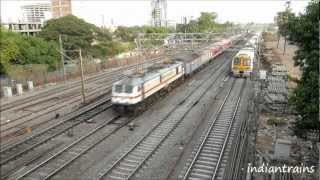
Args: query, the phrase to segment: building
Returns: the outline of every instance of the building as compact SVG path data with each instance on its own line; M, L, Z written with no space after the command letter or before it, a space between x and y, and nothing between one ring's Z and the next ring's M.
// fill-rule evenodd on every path
M33 36L39 33L41 30L43 24L40 22L12 22L8 23L3 23L4 27L6 27L9 31L16 32L27 35L29 36L29 35Z
M151 23L153 26L160 27L167 27L167 0L152 0L151 3L151 16L152 18Z
M25 22L33 23L37 23L42 22L50 18L50 13L51 9L50 4L44 3L38 3L40 4L25 5L21 7L23 13L23 17Z
M54 18L58 18L72 14L71 0L51 0L52 13L52 17Z

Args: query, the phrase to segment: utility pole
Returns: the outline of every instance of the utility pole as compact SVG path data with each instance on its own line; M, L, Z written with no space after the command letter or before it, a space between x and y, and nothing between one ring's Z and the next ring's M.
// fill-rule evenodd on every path
M64 63L64 52L63 47L62 38L61 34L59 34L59 38L60 52L61 57L62 71L63 75L64 83L66 83L66 75Z
M184 31L184 36L185 42L183 43L186 43L186 39L187 27L187 17L184 17L184 26L185 24L184 28L185 32Z
M83 102L84 104L86 103L85 92L85 87L84 76L83 63L81 49L79 49L80 66L81 72L81 84L82 88L81 89Z

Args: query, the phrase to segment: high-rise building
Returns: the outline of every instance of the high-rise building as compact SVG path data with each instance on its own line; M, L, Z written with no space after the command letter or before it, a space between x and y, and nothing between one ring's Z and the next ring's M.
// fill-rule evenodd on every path
M52 12L52 16L53 18L57 18L65 16L72 14L71 0L51 0Z
M152 20L151 22L153 26L160 27L166 27L167 25L167 0L151 0L151 14Z
M50 4L44 3L38 3L40 4L25 5L21 7L22 11L23 11L23 15L24 21L34 23L42 22L47 19L49 18L49 13L51 9Z
M2 25L8 29L10 31L11 31L24 34L30 36L28 35L34 36L40 32L43 25L41 22L9 22L7 23L2 23Z

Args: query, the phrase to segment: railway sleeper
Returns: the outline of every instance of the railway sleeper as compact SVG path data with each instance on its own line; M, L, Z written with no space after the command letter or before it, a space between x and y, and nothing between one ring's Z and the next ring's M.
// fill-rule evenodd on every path
M119 166L118 169L122 171L127 172L127 174L131 172L133 170L125 166ZM115 170L114 169L114 171L115 171Z
M218 149L208 149L210 150L206 149L203 149L201 152L200 157L203 157L214 158L218 156L218 158L220 153Z
M208 179L212 177L209 175L204 174L195 172L192 172L190 176L196 178L198 178L198 180L201 179Z
M205 157L201 156L197 159L201 160L206 161L212 161L213 162L217 161L217 158L211 157ZM197 161L198 161L199 160L197 160Z
M125 178L123 177L119 176L121 177L113 175L109 175L109 176L111 179L122 180Z
M202 164L202 165L215 167L216 165L216 163L212 161L209 161L197 160L197 163L195 164Z
M131 168L135 168L137 165L138 164L140 163L136 161L128 161L127 159L125 160L118 166L122 165L120 166L124 165Z
M212 175L212 168L207 168L202 167L198 168L194 168L193 171L193 172L198 173L209 175L209 176Z
M142 157L144 157L145 154L143 152L139 151L135 151L131 153L129 153L135 156Z
M211 165L197 164L199 163L195 164L194 163L194 167L193 165L194 169L204 169L208 170L212 172L212 169L215 167Z
M112 172L112 174L117 174L121 176L126 176L133 170L128 169L124 169L126 170L122 169L120 171L120 168L116 169L115 168Z
M135 159L140 161L145 157L140 156L130 155L132 154L128 155L128 158L133 159Z
M209 154L210 156L210 154L214 155L215 154L219 154L219 149L217 148L210 148L204 147L201 151L201 155L200 153L201 157L203 155Z
M137 166L131 163L126 162L122 162L119 164L119 168L120 166L123 167L127 167L127 169L132 169L136 167Z
M151 151L155 148L151 147L147 146L148 147L143 147L139 146L136 150L138 151L147 152Z

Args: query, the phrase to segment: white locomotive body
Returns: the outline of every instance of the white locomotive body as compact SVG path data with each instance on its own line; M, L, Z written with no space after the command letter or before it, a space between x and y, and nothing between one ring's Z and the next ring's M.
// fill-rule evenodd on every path
M173 62L166 64L158 64L151 69L149 68L146 73L142 74L136 74L130 77L121 80L113 84L112 95L112 104L117 105L132 105L136 104L140 102L162 89L169 86L173 82L180 78L184 76L184 70L182 62Z

